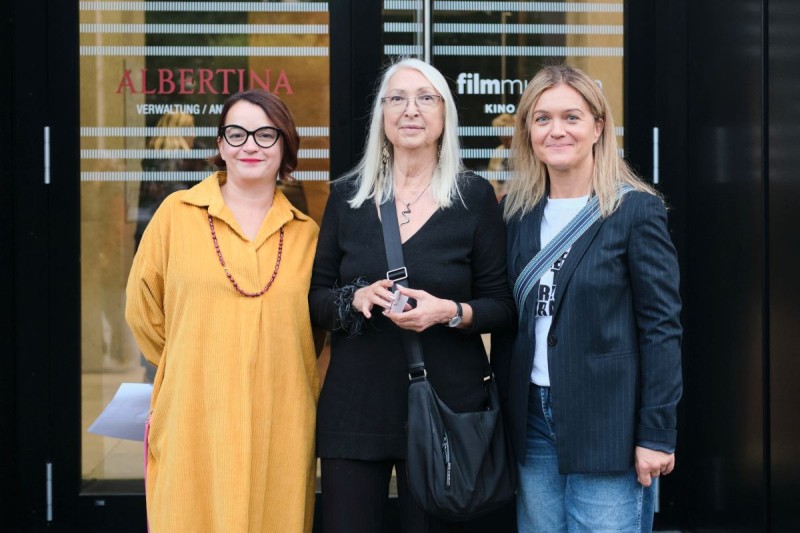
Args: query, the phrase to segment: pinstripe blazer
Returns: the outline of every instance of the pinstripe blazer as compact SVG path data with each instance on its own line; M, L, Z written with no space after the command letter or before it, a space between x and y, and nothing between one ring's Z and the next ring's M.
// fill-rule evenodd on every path
M633 465L634 445L651 442L669 449L676 443L676 408L682 392L679 275L676 253L668 234L666 210L661 200L652 194L634 191L627 194L611 217L595 222L573 246L554 282L556 286L552 324L548 336L548 359L559 466L561 473L621 471ZM535 344L534 289L520 312L521 320L515 332L493 338L492 360L503 395L514 451L520 464L524 459L529 384ZM545 201L532 211L509 222L507 234L507 262L511 287L524 267L540 249L540 229Z

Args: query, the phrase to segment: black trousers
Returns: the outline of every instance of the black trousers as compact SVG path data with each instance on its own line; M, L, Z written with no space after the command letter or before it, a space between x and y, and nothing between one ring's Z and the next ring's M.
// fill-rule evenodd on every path
M455 533L463 530L461 524L447 522L431 515L418 506L408 491L405 462L398 460L367 461L344 459L323 459L321 461L321 474L323 533L380 533L393 530L387 522L388 491L393 466L397 474L397 484L402 524L401 530L405 533Z

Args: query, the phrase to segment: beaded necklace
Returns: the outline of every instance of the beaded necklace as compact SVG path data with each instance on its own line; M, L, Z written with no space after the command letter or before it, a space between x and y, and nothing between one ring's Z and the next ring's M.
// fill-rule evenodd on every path
M220 262L224 270L226 275L237 291L241 294L248 297L258 297L266 293L270 288L277 276L281 261L284 238L284 226L280 226L280 235L276 263L274 271L271 278L263 289L258 292L248 292L241 289L227 267L219 246L216 234L212 216L208 213L208 219L214 245L216 251Z

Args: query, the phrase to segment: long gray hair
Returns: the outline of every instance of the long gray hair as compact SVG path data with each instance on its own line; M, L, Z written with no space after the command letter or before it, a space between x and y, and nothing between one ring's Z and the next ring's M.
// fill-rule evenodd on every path
M460 146L458 136L458 119L454 99L445 78L438 70L423 61L412 58L404 58L387 67L382 77L380 87L373 104L370 126L363 156L359 163L343 176L357 181L357 190L353 198L348 201L351 208L359 208L367 199L373 199L378 206L392 198L393 192L391 169L393 161L393 150L389 150L388 174L385 178L381 172L381 154L385 136L383 117L382 99L386 94L389 81L395 73L402 69L411 69L419 71L441 95L445 106L443 131L440 141L439 163L432 178L431 189L435 203L440 208L449 207L455 197L459 197L458 177L463 168L460 156Z

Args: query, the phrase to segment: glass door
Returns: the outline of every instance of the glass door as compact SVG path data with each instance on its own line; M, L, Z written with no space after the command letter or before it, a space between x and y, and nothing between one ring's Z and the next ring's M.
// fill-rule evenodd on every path
M237 91L260 87L281 97L292 111L302 139L296 181L280 185L291 201L319 222L327 195L329 175L329 54L328 3L323 1L283 2L80 2L80 246L81 372L81 491L103 507L109 494L143 494L143 440L125 440L87 431L123 383L151 384L155 369L143 359L124 320L125 288L131 263L141 235L161 201L173 191L190 187L210 174L209 157L215 153L216 129L223 101Z
M430 62L449 80L459 113L461 153L465 166L488 179L494 186L499 200L505 193L507 182L511 177L508 164L509 150L517 103L528 81L542 65L564 62L583 69L602 86L611 104L617 126L618 143L623 147L623 73L624 1L616 0L598 3L575 0L556 2L525 1L515 2L439 1L429 0L384 0L382 13L383 31L383 58L385 64L402 57L415 57ZM487 528L492 520L503 521L501 512L487 521Z

